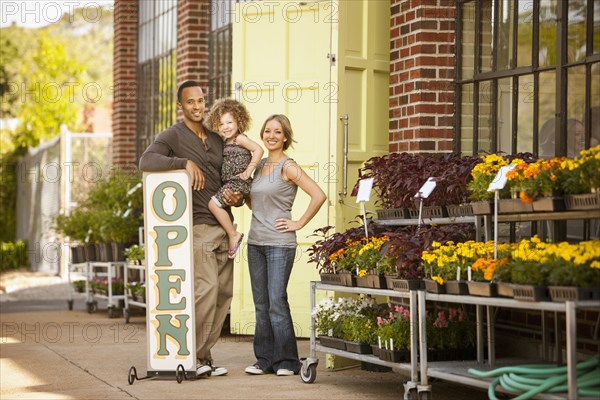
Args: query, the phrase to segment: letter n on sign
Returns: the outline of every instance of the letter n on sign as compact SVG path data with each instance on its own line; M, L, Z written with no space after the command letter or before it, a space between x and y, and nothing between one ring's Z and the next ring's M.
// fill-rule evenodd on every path
M174 171L143 173L145 234L145 246L147 265L147 325L148 371L175 371L180 364L188 371L195 371L195 358L194 290L192 202L190 177L184 169Z

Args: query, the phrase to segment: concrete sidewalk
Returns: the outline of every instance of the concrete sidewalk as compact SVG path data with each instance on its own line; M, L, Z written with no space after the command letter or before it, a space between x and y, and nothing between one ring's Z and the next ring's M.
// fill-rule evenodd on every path
M142 377L146 372L146 329L144 316L133 316L127 325L122 318L110 319L102 308L92 315L84 311L85 300L82 296L75 299L75 309L69 312L66 300L51 296L51 288L39 289L38 299L19 300L18 294L13 293L10 301L0 301L0 399L241 399L401 399L403 395L403 384L409 377L395 372L369 372L358 367L335 370L325 368L325 354L318 352L319 362L316 381L312 384L304 384L299 376L279 377L274 375L252 376L244 373L244 368L254 362L251 337L224 336L213 350L213 356L220 366L228 367L229 375L178 383L174 380L145 380L129 385L127 380L129 368L134 365ZM437 400L487 399L485 392L445 382L433 382L433 398ZM298 340L300 356L309 356L309 344L307 340ZM45 292L51 299L40 299Z

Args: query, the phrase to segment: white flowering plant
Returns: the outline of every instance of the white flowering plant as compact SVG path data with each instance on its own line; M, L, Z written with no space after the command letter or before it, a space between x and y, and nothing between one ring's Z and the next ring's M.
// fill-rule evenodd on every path
M312 315L315 319L315 329L317 334L341 338L344 338L344 320L358 315L362 316L371 317L377 308L377 304L375 300L367 295L359 299L353 298L346 298L342 297L335 300L331 297L323 298L312 311Z

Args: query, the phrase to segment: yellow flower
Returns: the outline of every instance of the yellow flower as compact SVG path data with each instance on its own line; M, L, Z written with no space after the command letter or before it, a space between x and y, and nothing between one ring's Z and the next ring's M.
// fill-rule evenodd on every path
M433 276L432 279L433 280L437 282L438 284L443 285L444 285L444 279L439 276Z

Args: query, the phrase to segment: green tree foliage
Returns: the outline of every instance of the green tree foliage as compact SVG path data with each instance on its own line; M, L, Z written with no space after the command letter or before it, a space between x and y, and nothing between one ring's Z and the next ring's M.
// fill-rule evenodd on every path
M22 70L23 74L26 78L26 90L23 97L23 102L17 114L21 124L17 129L19 135L15 137L22 146L36 146L41 138L51 138L60 133L61 124L65 124L72 128L77 121L79 107L74 101L73 84L79 80L84 66L67 57L64 44L54 40L48 35L44 33L38 39L36 51L33 56L33 64L23 63Z

